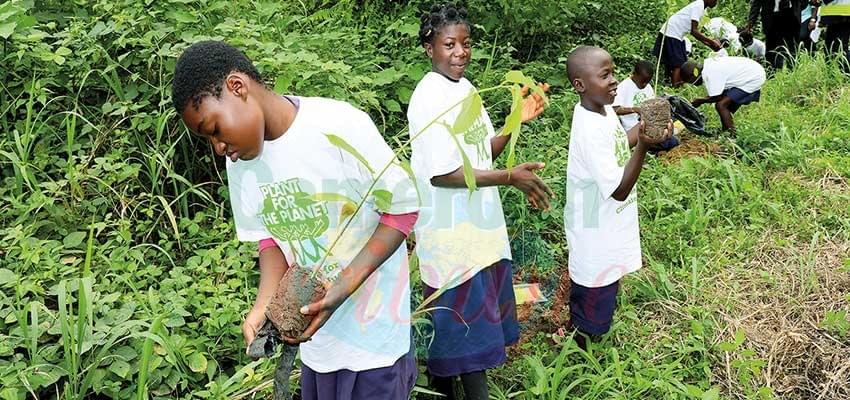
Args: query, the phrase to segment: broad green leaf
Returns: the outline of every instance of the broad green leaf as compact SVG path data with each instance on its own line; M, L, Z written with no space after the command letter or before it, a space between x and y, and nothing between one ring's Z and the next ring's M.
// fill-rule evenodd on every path
M525 76L521 71L517 71L509 71L505 76L505 81L511 83L518 84L523 86L527 86L532 92L537 94L546 99L548 98L545 93L537 84L531 77Z
M417 180L411 166L410 165L409 161L405 160L399 160L399 166L407 173L408 177L413 184L415 191L416 189L418 204L420 207L422 202L420 192L418 186Z
M179 22L184 23L195 23L198 19L190 13L186 11L181 10L177 10L170 13L170 16Z
M68 235L63 239L63 243L65 247L70 248L74 248L80 246L86 237L86 232L73 232Z
M374 197L377 208L381 211L386 213L390 210L392 203L393 196L392 192L385 190L381 189L377 189L372 192L372 196Z
M719 390L720 389L714 388L707 391L702 394L701 400L715 400L719 399Z
M520 134L521 128L522 111L521 109L522 103L521 88L516 84L511 87L512 99L512 110L506 119L505 125L502 134L510 135L508 146L508 154L506 164L506 168L509 170L513 168L515 164L516 158L515 148Z
M339 136L332 134L325 134L331 144L347 152L353 156L367 168L371 174L374 174L374 170L372 168L363 156L352 146Z
M399 103L396 101L391 99L387 99L384 104L388 111L395 112L401 112L401 108Z
M196 352L190 355L187 360L188 365L190 369L194 372L200 373L206 371L208 362L202 353Z
M72 54L72 51L68 48L63 46L56 49L55 54L62 56L67 56Z
M0 38L7 39L13 34L17 25L17 21L9 21L0 25Z
M482 99L475 89L473 88L468 96L464 100L461 105L461 110L450 131L455 135L462 134L472 127L472 126L480 117L482 105Z
M115 358L112 362L108 368L108 370L114 373L122 379L126 379L130 370L130 366L125 360Z
M459 141L455 135L450 135L455 143L462 157L463 163L463 167L464 179L470 195L476 190L477 190L477 186L474 174L474 172L469 159Z
M315 201L336 202L351 203L356 204L352 199L344 195L336 193L326 193L317 193L310 196L310 200L311 199Z
M292 82L292 76L287 74L283 74L278 76L275 80L274 91L278 93L283 93L289 90L289 88Z
M18 278L17 274L10 270L4 268L0 268L0 285L4 285L17 282Z

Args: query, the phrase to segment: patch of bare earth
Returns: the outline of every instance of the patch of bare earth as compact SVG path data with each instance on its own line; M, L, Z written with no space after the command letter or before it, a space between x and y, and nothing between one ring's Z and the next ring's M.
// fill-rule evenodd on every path
M716 342L732 342L736 331L742 330L747 338L740 348L753 350L755 354L751 357L742 356L741 351L724 352L718 351L713 368L713 384L720 385L727 396L738 399L747 398L747 389L739 382L740 360L763 360L764 364L750 382L750 388L770 387L777 399L850 399L850 334L841 337L839 330L823 326L827 313L850 309L850 273L842 266L850 255L850 240L823 237L807 244L788 239L785 245L778 245L769 238L778 236L766 232L754 258L741 265L731 267L715 279L709 293L722 301L728 301L726 311L717 316L717 325L725 328L718 331Z

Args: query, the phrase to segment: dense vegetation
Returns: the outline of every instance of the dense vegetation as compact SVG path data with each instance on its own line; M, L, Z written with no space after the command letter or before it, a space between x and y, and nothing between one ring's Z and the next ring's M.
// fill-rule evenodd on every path
M245 50L275 91L346 99L369 112L391 144L404 135L406 103L416 82L430 68L416 42L419 13L430 1L247 1L13 0L0 4L0 180L0 399L48 398L243 398L268 395L273 362L247 359L239 326L254 297L257 278L255 246L235 241L220 160L215 159L207 144L189 135L170 105L170 75L177 56L190 43L207 37L225 40ZM737 137L693 138L677 151L650 161L639 185L645 268L626 281L613 332L587 355L569 340L551 335L558 327L531 317L529 333L509 364L491 374L495 397L537 399L574 398L850 398L850 87L834 61L818 56L801 55L794 71L779 71L765 87L762 103L741 109ZM546 160L542 174L562 199L569 126L575 95L565 86L564 57L577 44L598 44L610 50L623 78L634 60L646 58L664 16L686 1L544 1L467 1L475 26L474 63L467 72L477 86L493 86L511 68L554 84L550 110L522 131L518 161ZM518 191L502 190L521 278L542 281L551 300L566 261L561 204L544 214L531 211ZM747 2L726 0L713 13L741 22ZM506 115L510 99L501 93L484 99L495 120ZM681 92L691 98L701 89L691 88ZM720 124L710 112L710 128Z

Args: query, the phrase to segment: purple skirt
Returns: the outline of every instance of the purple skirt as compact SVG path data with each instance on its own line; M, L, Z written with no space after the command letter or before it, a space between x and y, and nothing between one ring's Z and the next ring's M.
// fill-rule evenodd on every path
M465 373L481 371L499 366L507 360L505 347L517 343L519 336L519 327L516 314L516 303L512 281L512 264L510 260L503 259L479 272L467 281L456 287L446 291L428 307L435 308L431 313L433 337L429 344L427 365L429 373L433 376L442 377L456 376ZM423 294L426 299L437 290L425 284Z
M301 400L407 400L416 382L417 368L413 350L397 360L392 366L361 371L340 370L328 373L319 373L302 364L301 375Z

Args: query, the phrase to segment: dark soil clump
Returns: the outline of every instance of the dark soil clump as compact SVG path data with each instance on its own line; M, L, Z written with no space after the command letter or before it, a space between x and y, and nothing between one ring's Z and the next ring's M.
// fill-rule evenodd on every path
M304 331L313 317L300 314L301 307L320 300L325 296L325 289L318 277L313 275L311 270L292 265L287 271L281 280L275 293L271 300L266 312L267 316L278 330L282 337L299 338Z
M671 105L665 98L656 97L645 101L640 104L640 113L641 120L645 122L645 129L644 133L648 138L657 139L663 137L665 131L671 119Z

